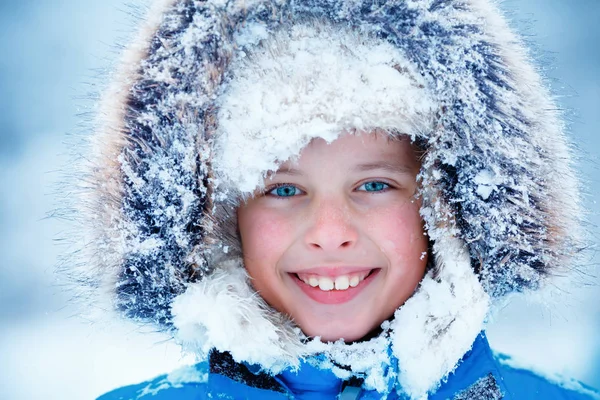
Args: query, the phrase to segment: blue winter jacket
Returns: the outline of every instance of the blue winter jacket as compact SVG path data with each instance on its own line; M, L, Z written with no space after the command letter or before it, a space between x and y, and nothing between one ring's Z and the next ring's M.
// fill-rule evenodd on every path
M328 370L321 370L304 361L297 372L286 371L274 377L258 372L252 373L253 367L235 363L227 353L213 352L209 363L200 363L140 384L123 387L101 396L98 400L150 399L157 400L250 399L278 400L291 399L306 400L407 399L404 395L394 392L384 394L360 388L360 380L343 381ZM568 400L600 399L600 394L578 383L572 382L568 387L555 384L527 370L512 368L502 363L502 359L492 353L485 335L481 333L474 342L472 350L465 355L457 368L440 387L437 391L429 396L429 400L455 399L504 400L522 400L539 399L556 400L563 399Z

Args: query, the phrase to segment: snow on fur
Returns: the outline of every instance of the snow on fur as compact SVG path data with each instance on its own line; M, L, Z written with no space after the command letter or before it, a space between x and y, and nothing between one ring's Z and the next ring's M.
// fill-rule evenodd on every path
M483 323L488 302L511 292L538 288L564 265L572 266L572 258L579 245L578 231L577 182L571 170L570 152L554 104L528 59L528 53L509 29L495 5L490 0L404 0L381 3L357 0L262 1L222 0L158 0L140 36L132 44L104 102L104 117L90 141L93 149L82 184L83 268L77 268L77 279L97 292L99 298L109 294L111 301L124 315L176 331L180 339L202 354L212 347L231 352L235 359L256 362L274 371L319 347L333 359L377 351L389 336L394 354L386 358L366 357L358 368L368 372L367 384L382 390L391 383L416 398L427 395L468 349ZM314 136L332 140L344 130L375 129L411 136L427 144L419 177L422 201L421 214L434 249L435 265L413 297L399 311L380 337L361 346L303 343L303 334L290 321L264 303L248 284L241 262L234 210L241 193L253 190L267 172L298 152ZM384 373L392 356L399 358L398 375ZM441 351L437 360L430 353L417 356L416 349ZM252 328L255 336L235 327ZM433 362L429 370L418 360Z
M212 348L222 351L229 351L237 362L243 361L260 365L274 373L291 366L297 366L302 355L301 337L289 320L282 315L269 311L269 307L250 286L246 272L237 262L230 261L220 264L221 269L204 280L191 285L186 292L175 299L172 307L174 318L173 322L177 329L177 338L186 348L206 357ZM244 332L244 339L240 340L239 334Z
M400 374L399 378L400 386L405 392L416 398L433 389L440 383L440 376L445 377L456 368L456 361L470 350L474 339L481 331L489 306L489 297L484 291L471 269L468 254L462 243L455 239L445 239L437 242L434 249L434 256L442 260L439 277L432 272L428 273L423 280L417 293L404 304L395 314L392 324L393 333L392 344L393 353L399 361Z
M301 149L314 138L319 137L331 142L343 131L380 129L391 130L414 136L417 132L431 129L432 106L421 77L394 46L384 41L377 41L347 30L314 23L310 25L295 25L278 33L250 55L243 54L231 67L233 76L220 97L215 162L217 172L242 193L250 193L261 186L266 172L276 170L279 163L299 154ZM242 43L257 42L246 37ZM259 38L265 36L261 28Z

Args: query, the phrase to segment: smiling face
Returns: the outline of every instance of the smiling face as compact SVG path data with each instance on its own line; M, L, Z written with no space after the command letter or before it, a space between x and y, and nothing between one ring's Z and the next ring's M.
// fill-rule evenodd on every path
M252 285L272 307L290 316L309 337L319 336L328 342L343 339L347 342L360 339L377 327L411 296L423 276L427 261L427 242L419 212L420 203L415 197L419 164L409 139L388 140L383 134L346 134L329 144L322 139L315 139L303 150L296 162L286 162L265 180L265 191L256 194L238 208L238 220L245 266L252 280Z

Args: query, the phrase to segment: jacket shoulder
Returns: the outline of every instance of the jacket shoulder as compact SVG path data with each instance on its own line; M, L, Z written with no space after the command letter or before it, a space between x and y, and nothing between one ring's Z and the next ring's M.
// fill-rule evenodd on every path
M546 377L532 369L521 366L509 357L492 351L483 332L475 341L471 350L463 358L455 370L434 394L429 399L434 400L450 399L459 400L467 399L490 400L529 400L533 399L556 400L600 400L600 394L593 389L573 380L561 379L553 377Z
M166 375L162 375L143 383L126 386L119 388L100 396L97 400L195 400L222 399L250 399L273 400L283 400L288 398L286 393L260 388L250 385L239 376L237 380L232 376L226 376L220 373L210 372L209 366L207 362L193 366L189 366L178 369Z
M503 355L498 355L498 367L501 377L502 385L505 389L512 400L530 399L535 398L554 400L600 400L600 393L592 388L572 379L565 379L558 377L546 377L530 369L519 367L514 364L509 358Z
M147 399L158 400L201 400L206 399L208 374L208 366L205 362L195 365L182 367L172 372L138 384L130 385L118 388L100 396L97 400L122 400L139 399L143 400Z

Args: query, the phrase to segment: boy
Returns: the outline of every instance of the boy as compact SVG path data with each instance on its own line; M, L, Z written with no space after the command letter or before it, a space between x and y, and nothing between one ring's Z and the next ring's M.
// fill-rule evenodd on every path
M580 245L577 231L579 210L571 199L578 192L567 145L555 109L518 40L513 36L496 8L486 0L454 1L219 1L161 0L149 12L148 23L125 56L125 66L103 102L103 122L96 132L84 199L91 216L83 221L89 233L84 280L109 296L107 300L126 316L170 330L179 341L205 361L194 368L138 386L119 389L101 398L370 399L472 399L591 398L598 395L580 386L565 389L531 373L506 367L492 354L482 331L491 302L511 292L539 289L553 273L569 265Z

